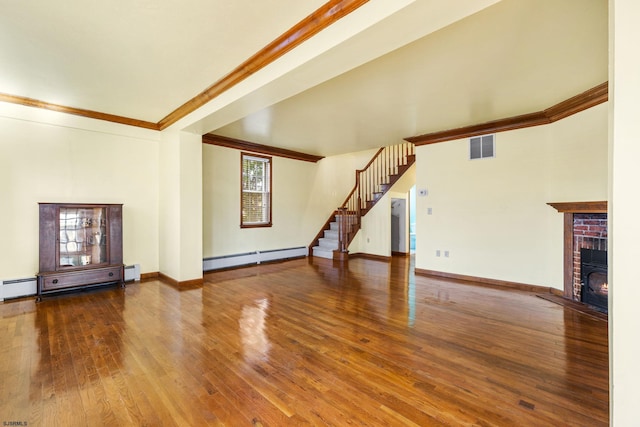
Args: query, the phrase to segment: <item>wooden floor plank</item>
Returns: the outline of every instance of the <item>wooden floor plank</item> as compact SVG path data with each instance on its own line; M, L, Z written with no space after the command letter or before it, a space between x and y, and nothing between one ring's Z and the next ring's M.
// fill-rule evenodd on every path
M360 259L338 266L327 260L298 260L206 274L203 286L181 290L156 279L128 285L125 289L113 288L48 298L39 303L27 298L0 303L0 421L22 421L31 426L136 425L294 426L311 425L464 425L607 426L609 398L607 320L523 292L413 275L412 259L395 257L391 263Z

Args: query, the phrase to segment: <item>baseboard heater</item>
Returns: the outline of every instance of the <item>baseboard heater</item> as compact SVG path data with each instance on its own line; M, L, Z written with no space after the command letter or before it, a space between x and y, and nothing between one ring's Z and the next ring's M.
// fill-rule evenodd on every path
M308 253L307 247L295 247L291 248L251 252L229 255L206 258L203 261L203 272L221 269L259 264L264 262L277 261L305 257Z
M124 280L125 282L136 281L140 281L140 266L139 264L135 264L133 265L125 266L124 269Z
M19 298L21 297L35 295L37 294L37 281L35 277L31 278L28 278L9 280L0 281L0 301L7 299Z
M35 278L26 278L0 281L0 301L34 295L37 295L37 279ZM125 282L132 281L140 281L140 264L129 265L124 267L124 278Z

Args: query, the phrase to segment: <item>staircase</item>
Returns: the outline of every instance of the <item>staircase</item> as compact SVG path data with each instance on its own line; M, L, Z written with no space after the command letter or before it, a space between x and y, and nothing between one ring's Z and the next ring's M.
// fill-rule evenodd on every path
M340 242L339 241L339 226L338 221L334 216L329 224L328 229L322 229L323 237L318 238L318 245L312 247L312 255L315 256L329 259L333 259L333 251L339 249Z
M348 253L348 247L355 236L361 225L361 219L382 197L410 167L415 161L414 146L410 143L400 144L381 148L363 169L356 171L356 184L341 206L337 208L326 222L309 247L311 248L309 255L331 259L339 259Z

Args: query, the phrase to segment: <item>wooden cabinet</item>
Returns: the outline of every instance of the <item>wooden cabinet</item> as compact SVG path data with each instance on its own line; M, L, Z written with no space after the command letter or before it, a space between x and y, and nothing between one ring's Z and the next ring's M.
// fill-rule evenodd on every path
M38 301L46 294L109 284L124 283L124 269L122 251L122 204L75 204L39 203L39 272L37 276L38 290Z

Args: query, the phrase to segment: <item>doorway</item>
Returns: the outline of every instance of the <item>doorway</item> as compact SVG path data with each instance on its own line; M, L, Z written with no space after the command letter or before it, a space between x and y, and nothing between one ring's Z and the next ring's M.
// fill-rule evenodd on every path
M407 239L408 235L407 228L407 199L393 198L391 200L391 250L392 254L408 254L408 244Z

